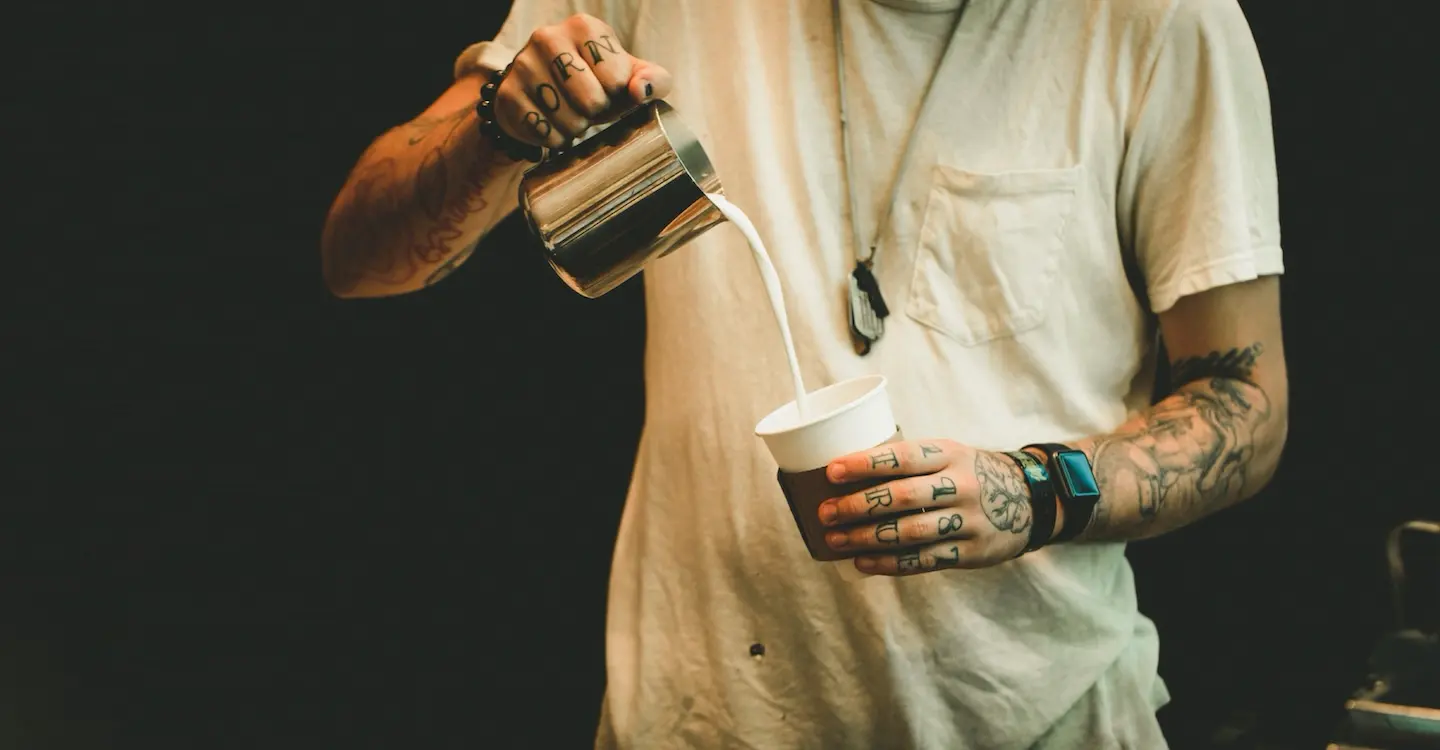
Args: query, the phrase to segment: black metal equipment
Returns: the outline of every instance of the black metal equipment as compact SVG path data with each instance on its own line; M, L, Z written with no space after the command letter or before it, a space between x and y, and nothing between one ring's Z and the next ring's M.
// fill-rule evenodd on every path
M1386 542L1396 623L1396 629L1382 636L1371 653L1368 684L1353 693L1346 703L1346 715L1338 734L1340 739L1329 745L1329 750L1440 750L1440 633L1433 622L1429 631L1407 620L1405 601L1408 592L1402 554L1402 538L1408 531L1440 535L1440 522L1416 520L1401 524L1391 531ZM1424 595L1432 600L1440 596L1440 590L1432 588Z

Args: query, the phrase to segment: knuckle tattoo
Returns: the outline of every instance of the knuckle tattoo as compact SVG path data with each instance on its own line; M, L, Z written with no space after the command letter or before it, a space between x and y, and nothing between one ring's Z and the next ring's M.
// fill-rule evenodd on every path
M894 500L891 490L888 486L883 486L864 491L863 496L867 506L866 515L872 515L882 507L887 508L891 506Z

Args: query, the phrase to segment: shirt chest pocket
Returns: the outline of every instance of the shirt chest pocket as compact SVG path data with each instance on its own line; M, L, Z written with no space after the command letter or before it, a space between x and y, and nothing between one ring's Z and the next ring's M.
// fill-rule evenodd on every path
M1036 328L1045 320L1047 296L1055 276L1068 223L1074 210L1081 167L979 174L937 164L925 212L906 311L911 318L969 347Z

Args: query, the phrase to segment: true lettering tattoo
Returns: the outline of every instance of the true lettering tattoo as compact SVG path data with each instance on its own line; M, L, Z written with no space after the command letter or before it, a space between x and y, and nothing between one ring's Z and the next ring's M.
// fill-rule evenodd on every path
M1264 348L1258 344L1176 361L1173 371L1181 387L1153 407L1147 418L1097 443L1093 465L1102 496L1085 536L1102 539L1111 521L1110 498L1134 497L1138 514L1147 525L1183 522L1245 496L1248 467L1256 451L1257 432L1266 426L1271 410L1270 397L1252 381L1255 365Z
M921 553L917 550L911 550L901 554L897 558L897 565L900 572L913 572L921 569Z
M875 531L875 538L878 543L887 544L898 545L900 541L899 523L898 520L891 520L878 525Z
M1006 457L987 451L977 451L974 468L979 488L980 502L987 518L996 529L1016 534L1027 533L1031 523L1031 509L1027 486L1018 467Z
M935 555L935 569L959 567L959 557L958 546L953 545L948 548L949 554L948 556Z
M927 457L933 455L938 455L943 452L940 448L930 444L923 443L919 445L922 452L922 457Z
M867 515L872 515L881 507L890 507L893 497L889 488L883 486L881 487L873 488L864 492L864 497L868 504Z
M489 206L482 193L491 174L499 167L498 157L486 158L461 136L474 126L475 110L470 105L446 116L418 119L377 140L360 158L333 208L321 241L327 279L336 292L346 293L368 279L387 284L404 284L425 269L448 259L458 264L455 248L472 216ZM407 148L424 147L422 154L412 156Z
M598 64L604 59L600 54L599 49L602 47L613 54L618 54L617 50L612 41L610 35L602 35L599 40L606 40L603 42L596 40L587 40L582 45L589 51L592 62Z
M954 514L947 516L943 516L938 519L938 523L937 532L940 537L945 537L955 533L959 532L963 525L963 517L959 514Z
M554 58L553 63L561 82L566 82L572 74L570 71L583 72L589 69L574 62L574 55L568 52L561 52Z
M890 449L885 451L871 456L870 459L872 469L884 467L899 468L899 462L898 457L893 449Z
M560 109L561 103L561 97L555 87L547 83L541 83L535 87L533 97L545 112L552 113Z
M529 127L542 139L548 138L552 131L552 126L539 112L531 111L526 114L524 120Z
M938 484L932 486L932 502L938 502L942 497L953 496L957 495L957 487L953 479L949 477L941 476Z

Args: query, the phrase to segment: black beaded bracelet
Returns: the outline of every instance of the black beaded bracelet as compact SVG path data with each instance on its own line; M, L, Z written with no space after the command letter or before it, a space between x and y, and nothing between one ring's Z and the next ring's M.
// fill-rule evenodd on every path
M1017 557L1036 550L1046 545L1054 531L1056 516L1056 501L1055 490L1047 470L1043 464L1029 453L1022 451L1013 451L1004 453L1019 467L1030 492L1030 502L1032 513L1032 520L1028 542Z
M506 74L511 70L508 64L503 71L492 72L489 79L481 88L480 98L476 106L480 132L499 150L514 161L540 162L544 156L544 150L540 147L517 140L506 133L499 125L494 114L494 108L497 91Z

